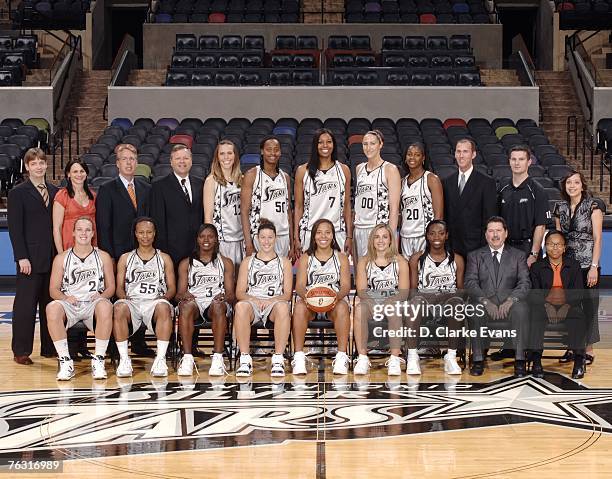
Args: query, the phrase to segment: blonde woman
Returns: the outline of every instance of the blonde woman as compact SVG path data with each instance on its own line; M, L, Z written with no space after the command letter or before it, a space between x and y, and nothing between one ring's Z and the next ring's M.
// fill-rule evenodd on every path
M244 239L240 213L242 174L240 168L238 148L230 140L221 140L217 146L212 163L211 174L205 179L203 194L204 216L204 222L215 225L219 235L219 250L222 255L232 260L235 266L238 268L244 256Z
M370 233L367 245L367 255L360 258L357 265L356 280L357 293L361 301L355 310L354 331L355 341L359 355L354 368L354 374L363 375L369 373L370 363L367 354L368 328L368 322L372 317L377 323L382 319L374 315L375 307L387 304L392 304L406 299L409 288L409 270L408 263L398 252L393 231L388 224L378 224ZM391 338L391 354L387 362L388 376L401 376L401 355L399 338ZM388 322L387 330L399 330L402 326L400 316L387 316Z

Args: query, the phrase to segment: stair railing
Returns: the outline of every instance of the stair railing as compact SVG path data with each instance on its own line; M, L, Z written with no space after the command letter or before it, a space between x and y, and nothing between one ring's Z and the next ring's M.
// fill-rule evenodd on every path
M573 137L573 154L572 158L577 160L577 154L578 148L577 144L578 140L578 124L576 115L571 115L567 117L566 124L566 156L570 156L571 146L571 140Z

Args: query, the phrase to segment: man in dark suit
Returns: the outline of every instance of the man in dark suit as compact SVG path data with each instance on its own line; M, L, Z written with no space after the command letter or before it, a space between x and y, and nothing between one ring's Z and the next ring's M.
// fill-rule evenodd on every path
M136 217L149 215L149 203L151 187L144 179L135 177L135 171L138 164L137 159L137 150L132 144L120 144L115 147L116 165L119 171L118 177L101 185L96 198L96 218L98 245L112 257L116 265L122 254L134 248L133 222ZM155 351L146 346L143 332L138 332L132 337L131 346L133 354L151 357L155 356Z
M103 250L109 253L116 263L122 254L134 249L133 222L136 217L149 215L149 199L151 187L146 181L140 178L135 178L135 171L138 164L136 148L130 144L120 144L114 149L117 156L116 163L119 173L118 177L101 185L96 200L96 218L98 245Z
M25 365L32 364L30 357L33 351L33 342L37 305L39 310L40 328L41 356L50 357L55 354L54 347L48 332L45 307L50 302L49 285L51 266L55 252L52 233L52 210L53 200L58 189L45 181L47 162L45 154L40 148L30 148L24 156L24 165L29 175L29 179L11 190L8 197L8 220L9 234L16 263L16 291L13 308L12 327L12 348L15 362Z
M177 144L171 150L171 166L174 171L152 185L150 216L154 218L157 228L156 247L169 254L173 261L176 270L180 261L191 254L195 246L195 242L198 229L203 221L203 180L189 174L192 164L192 157L191 152L185 145Z
M445 179L443 183L445 208L444 206L445 218L449 227L449 237L452 249L464 257L471 251L484 245L484 233L486 221L496 213L496 187L493 179L474 168L473 161L476 155L476 148L474 142L469 139L462 139L457 142L455 153L458 168L458 172Z
M526 301L531 285L526 259L526 254L522 251L505 244L508 233L506 222L502 217L494 216L487 221L485 234L487 245L468 254L464 281L465 287L477 304L476 313L470 317L471 329L477 331L477 337L473 338L473 362L470 371L471 375L482 375L484 370L483 342L490 337L505 338L512 338L515 351L515 361L514 374L518 377L525 376L525 352L529 329L529 314ZM495 322L509 322L512 326L499 329L501 324ZM491 334L494 330L500 332L502 336Z

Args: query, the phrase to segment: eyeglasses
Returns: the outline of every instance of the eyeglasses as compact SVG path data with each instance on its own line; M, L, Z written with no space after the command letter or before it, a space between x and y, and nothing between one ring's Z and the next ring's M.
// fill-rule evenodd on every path
M546 247L555 248L560 248L565 247L565 243L546 243L545 245Z

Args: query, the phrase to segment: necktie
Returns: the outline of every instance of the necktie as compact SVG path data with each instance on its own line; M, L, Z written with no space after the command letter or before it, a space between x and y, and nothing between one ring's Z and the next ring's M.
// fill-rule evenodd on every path
M137 204L135 192L133 183L129 183L127 187L128 194L130 198L133 205L134 209L137 209Z
M183 191L188 202L189 203L191 204L191 201L189 193L186 186L186 180L184 177L182 180L181 178L181 183L183 190Z
M493 255L494 269L496 280L497 280L499 272L500 262L499 264L498 256L499 252L497 251L493 251Z
M461 173L459 184L458 186L459 190L459 194L461 195L465 186L466 181L465 178L465 174L463 173Z
M44 184L39 184L37 187L43 199L43 201L48 208L49 202L49 197L46 185Z

